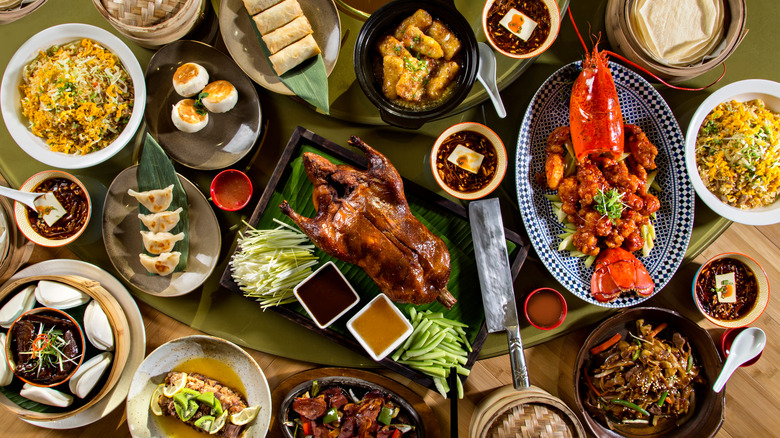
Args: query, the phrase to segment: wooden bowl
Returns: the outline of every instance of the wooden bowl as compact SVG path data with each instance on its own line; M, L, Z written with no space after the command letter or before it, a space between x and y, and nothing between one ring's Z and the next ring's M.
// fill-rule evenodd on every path
M575 363L574 382L576 403L587 425L595 436L615 438L621 437L636 438L646 438L663 437L668 438L693 436L700 437L710 437L715 435L722 425L725 415L725 391L716 394L711 388L721 370L723 364L716 347L708 332L692 321L671 310L651 307L639 307L625 310L602 322L588 337L579 352ZM696 404L692 417L678 427L666 428L656 428L644 426L619 425L613 430L595 418L585 409L584 402L588 389L584 376L584 369L591 356L590 349L610 338L616 333L622 333L625 339L627 331L635 332L635 322L640 318L655 326L665 321L669 326L663 330L668 333L679 332L691 343L696 358L701 367L701 374L707 382L696 387Z
M16 415L27 420L49 422L71 417L92 407L112 390L118 381L127 362L130 351L130 333L127 319L123 310L112 294L103 288L99 282L78 276L72 275L55 276L51 275L42 275L22 278L6 283L0 289L0 306L6 302L18 291L24 287L42 280L56 281L75 288L86 294L99 303L107 317L112 329L114 340L113 358L109 369L99 381L98 385L103 385L97 390L93 389L85 401L77 404L78 398L74 402L75 407L62 409L54 408L49 412L37 412L21 407L4 395L0 394L0 404ZM89 341L85 341L86 347L86 355L100 351L90 347ZM67 388L61 391L68 392Z

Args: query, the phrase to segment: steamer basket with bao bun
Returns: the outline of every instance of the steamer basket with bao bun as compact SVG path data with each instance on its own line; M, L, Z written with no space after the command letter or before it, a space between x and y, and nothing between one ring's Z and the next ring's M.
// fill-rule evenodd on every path
M701 75L719 66L735 51L747 32L745 28L746 12L745 0L608 0L605 19L607 37L614 50L662 79L674 82L681 82Z

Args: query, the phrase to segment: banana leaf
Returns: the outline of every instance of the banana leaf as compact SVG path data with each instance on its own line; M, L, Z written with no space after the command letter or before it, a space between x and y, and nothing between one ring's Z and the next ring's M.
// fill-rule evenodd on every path
M171 162L167 155L151 135L147 134L137 170L137 176L139 191L145 191L165 188L173 184L173 199L167 210L175 210L182 207L179 223L169 232L173 234L184 233L184 239L174 245L173 250L181 253L180 260L174 272L186 270L189 251L189 227L187 195ZM139 213L144 214L150 214L149 210L139 203ZM141 230L148 230L142 222Z
M305 61L301 64L282 74L279 78L295 95L318 108L326 114L329 114L329 105L328 78L323 58L320 54ZM251 16L250 21L256 36L267 59L271 54L264 41Z

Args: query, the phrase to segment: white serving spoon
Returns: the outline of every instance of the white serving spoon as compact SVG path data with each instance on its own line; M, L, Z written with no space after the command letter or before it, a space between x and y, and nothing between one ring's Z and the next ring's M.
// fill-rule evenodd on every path
M734 340L730 348L730 352L726 361L720 373L713 386L713 389L716 393L721 391L732 374L739 366L755 357L762 352L766 344L766 337L765 333L762 329L754 327L750 327L739 333Z
M39 212L43 211L43 218L47 225L52 226L58 220L67 213L67 212L52 192L39 193L35 193L16 190L0 186L0 195L10 198L22 203Z
M479 63L478 67L477 78L482 84L486 90L496 110L498 116L502 119L506 117L506 112L497 86L496 77L496 62L495 55L490 47L486 43L478 42L479 58Z

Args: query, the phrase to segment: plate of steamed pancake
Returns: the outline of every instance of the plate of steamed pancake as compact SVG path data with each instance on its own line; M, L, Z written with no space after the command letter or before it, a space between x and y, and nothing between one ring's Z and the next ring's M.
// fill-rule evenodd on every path
M334 0L223 0L220 4L219 17L221 34L228 50L239 67L254 81L265 88L280 94L290 95L294 93L280 80L279 75L292 71L309 58L321 54L323 59L327 76L332 72L338 59L341 42L341 22ZM267 57L255 32L255 27L261 33L263 40L271 55Z
M165 230L175 230L178 215L176 210L169 210L163 207L175 193L168 193L169 188L164 187L157 190L143 192L138 189L137 164L122 171L112 182L107 192L103 212L103 240L109 259L122 277L136 288L151 295L169 297L183 295L192 291L201 285L213 271L217 263L221 246L221 236L217 219L207 200L197 187L181 175L177 175L187 196L188 233L189 237L186 268L182 270L176 268L179 264L177 246L182 238ZM139 211L139 205L144 205L150 213L145 214ZM143 229L154 230L153 236ZM151 250L152 256L145 254Z

